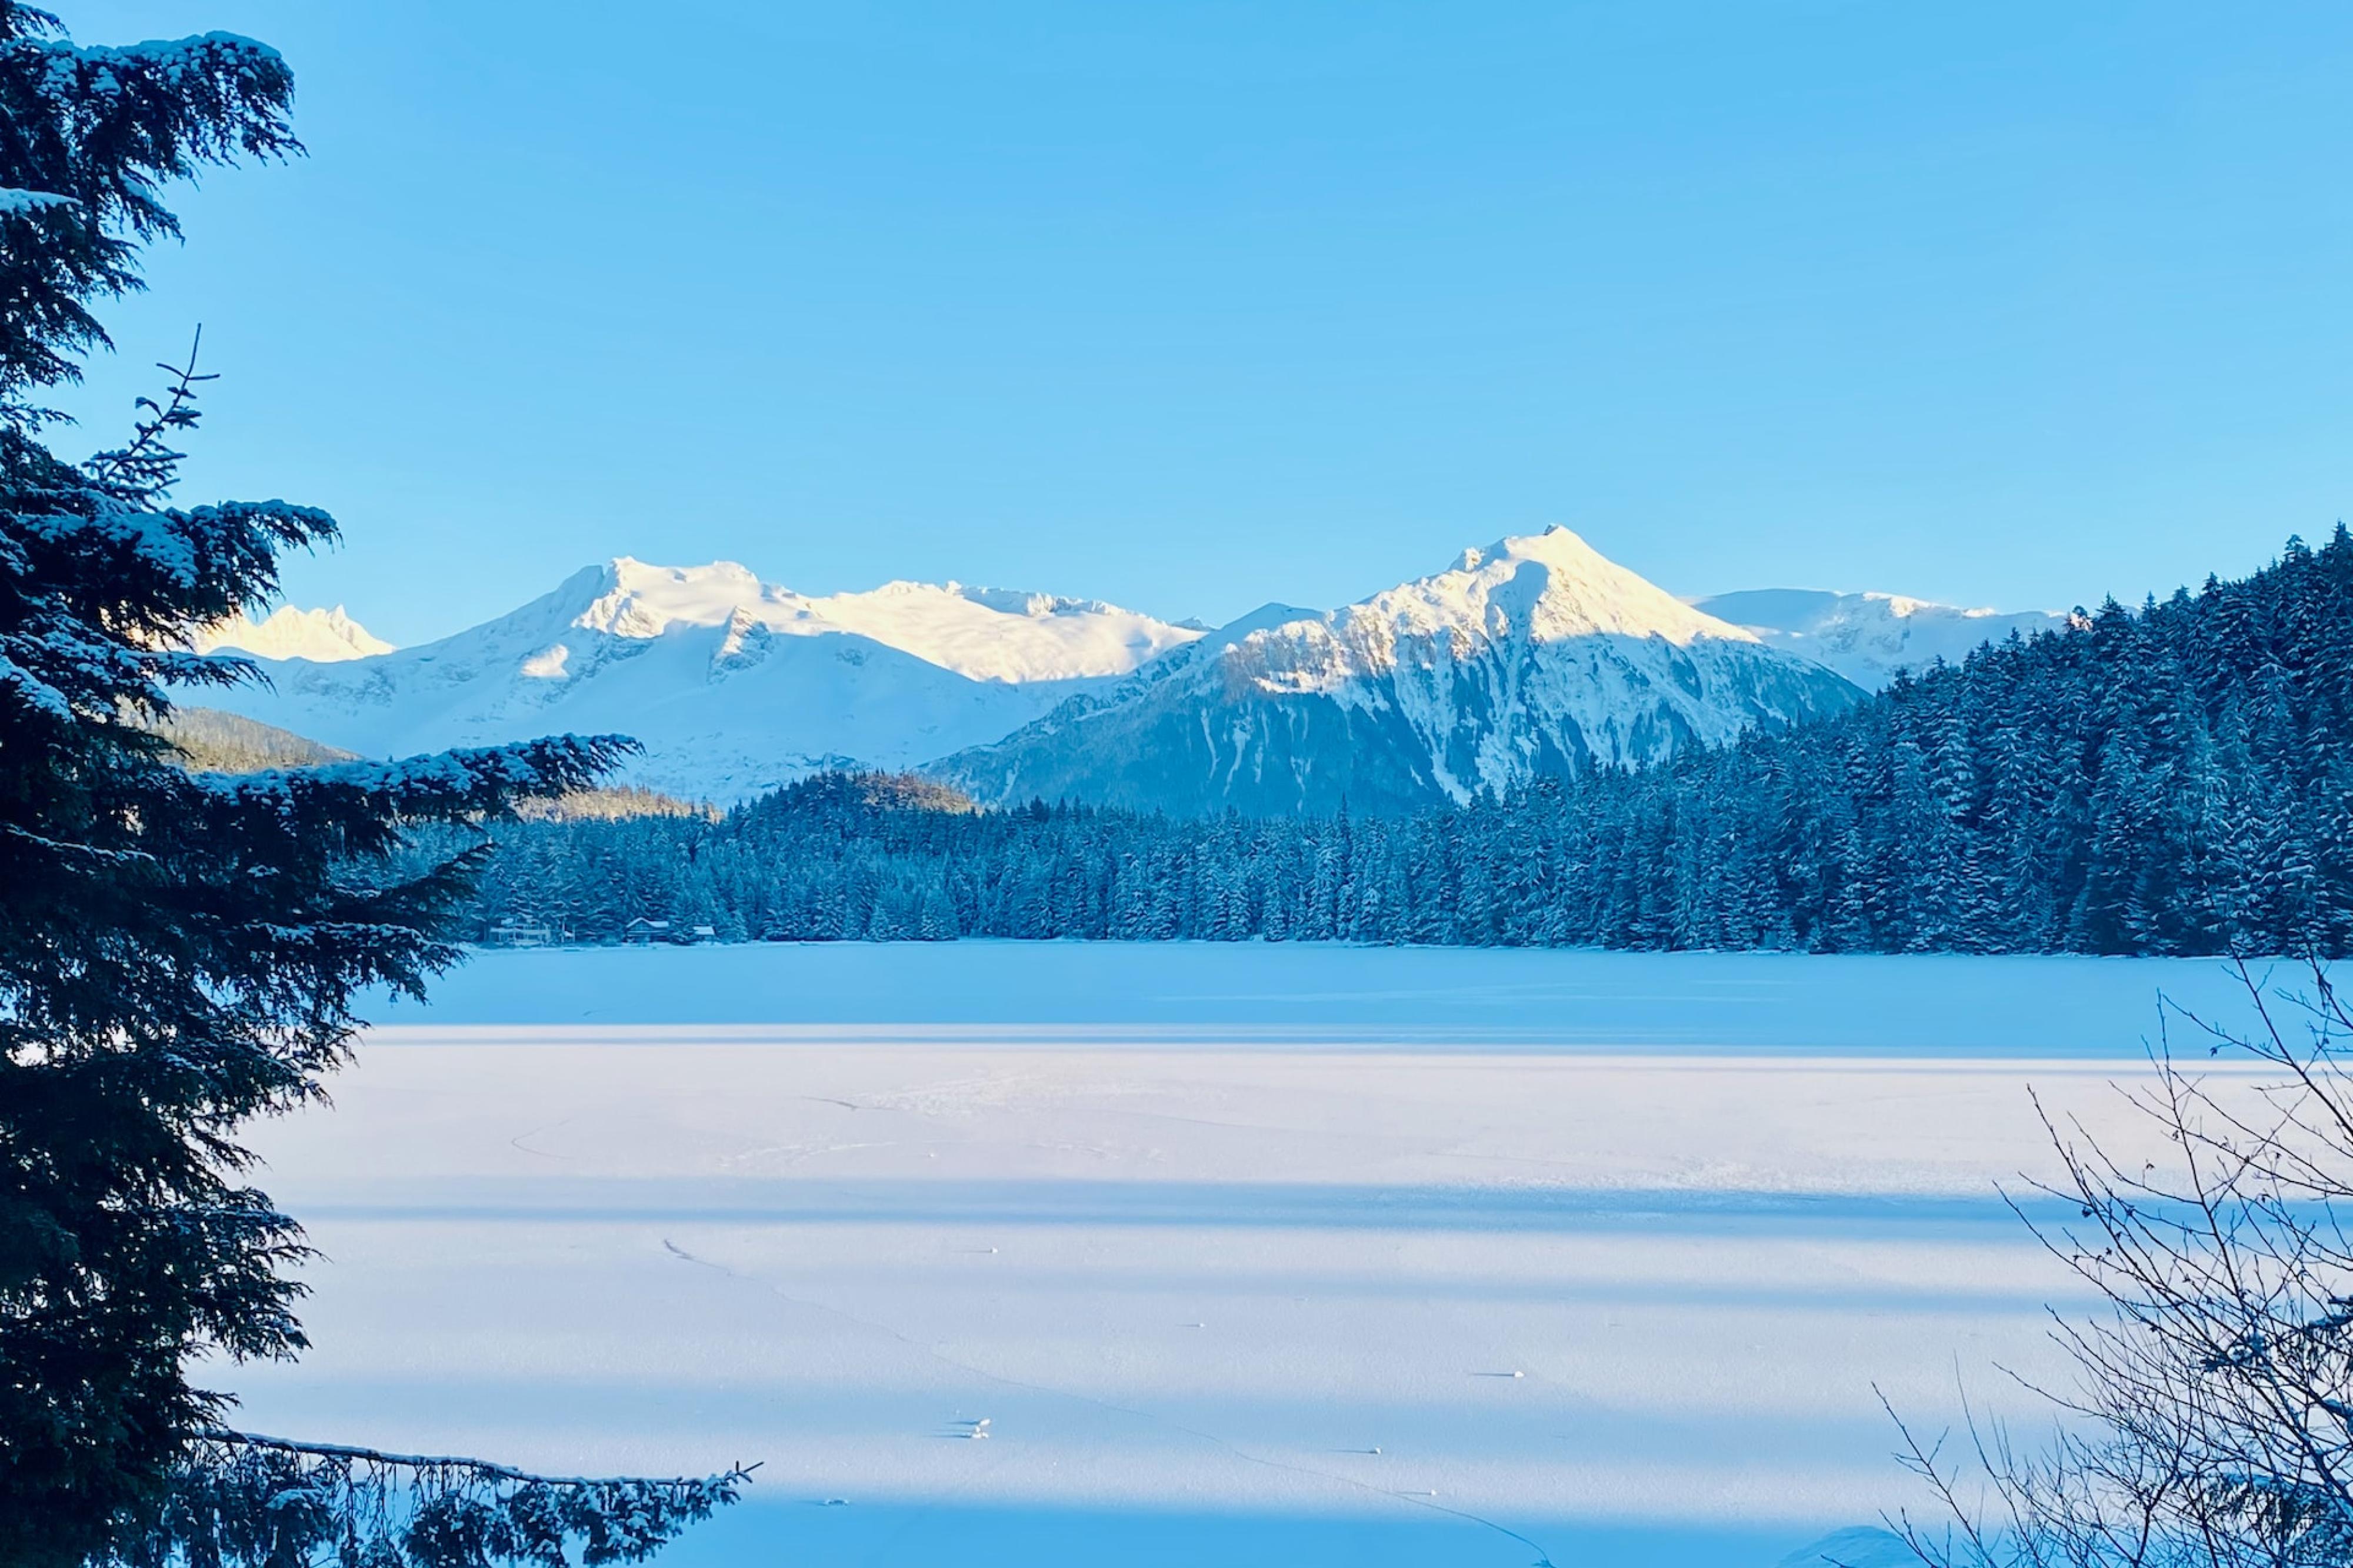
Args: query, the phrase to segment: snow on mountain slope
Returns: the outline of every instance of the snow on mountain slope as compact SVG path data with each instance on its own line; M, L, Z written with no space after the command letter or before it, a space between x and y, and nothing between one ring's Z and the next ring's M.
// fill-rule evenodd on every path
M1574 533L1559 529L1465 552L1451 569L1327 613L1301 615L1274 606L1153 661L1122 681L1080 696L999 743L944 758L931 770L994 802L1067 797L1183 812L1243 811L1406 810L1607 763L1654 761L1684 743L1719 744L1755 722L1780 722L1851 705L1861 692L1822 667L1767 647L1757 636L1703 613L1599 554Z
M2013 630L2027 637L2064 624L2066 616L2050 612L2004 613L1984 608L1971 609L1880 593L1843 594L1811 590L1775 589L1736 592L1696 600L1694 608L1748 630L1770 646L1820 662L1862 688L1875 690L1886 685L1899 668L1920 669L1938 658L1956 664L1986 642L2005 639Z
M1122 675L1168 649L1198 638L1202 627L1166 623L1101 602L967 586L952 581L943 585L895 581L866 593L842 594L808 602L828 621L979 679L1022 682Z
M818 600L765 583L734 563L670 569L624 558L578 573L554 591L508 615L431 644L332 665L269 661L272 687L207 693L214 704L365 755L402 754L559 731L630 733L648 746L630 781L684 795L732 801L831 763L900 767L1004 735L1092 682L1198 634L1091 602L906 586ZM925 605L946 614L927 623Z
M192 650L203 654L228 649L268 659L303 659L318 662L345 661L394 651L394 646L370 634L339 605L331 609L283 606L258 624L243 614L204 627L191 641Z
M1968 610L1896 596L1768 589L1684 603L1556 530L1464 552L1450 568L1327 613L1272 603L1212 633L1087 600L898 581L867 592L806 596L730 563L673 569L623 557L584 571L520 610L429 645L396 651L337 609L282 609L259 624L241 617L202 633L198 650L238 649L261 658L273 687L204 694L202 700L357 753L385 756L565 731L635 734L649 748L630 780L673 794L731 801L828 765L930 766L989 801L1071 797L1180 811L1408 810L1603 762L1639 762L1849 703L1903 667L1960 658L1985 640L2055 625L2061 616Z
M963 585L892 582L870 591L814 597L761 581L746 568L728 562L691 568L659 567L623 556L609 565L610 584L583 616L583 625L617 636L657 636L671 626L717 626L733 622L792 635L850 632L975 679L1010 682L1068 680L1124 674L1153 656L1200 636L1199 628L1168 623L1096 601Z

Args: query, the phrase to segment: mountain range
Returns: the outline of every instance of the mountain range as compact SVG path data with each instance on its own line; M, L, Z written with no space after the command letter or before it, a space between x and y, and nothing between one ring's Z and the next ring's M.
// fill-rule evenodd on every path
M2053 618L1965 610L1891 595L1768 590L1684 603L1558 529L1465 552L1448 568L1329 611L1271 604L1221 628L1163 620L1094 600L902 581L861 593L806 596L731 563L665 568L625 557L584 570L516 611L428 644L395 649L336 610L292 610L206 628L195 647L254 655L269 684L206 690L196 700L357 754L391 756L558 731L631 733L646 745L628 782L699 799L738 800L828 765L922 770L989 802L1069 798L1183 813L1412 809L1598 763L1637 763L1850 705L1894 672Z

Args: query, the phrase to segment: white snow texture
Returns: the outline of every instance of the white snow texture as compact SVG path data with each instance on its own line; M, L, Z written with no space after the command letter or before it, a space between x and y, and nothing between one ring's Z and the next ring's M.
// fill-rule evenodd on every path
M296 1364L210 1368L251 1426L564 1470L677 1473L765 1460L749 1503L691 1534L665 1563L1273 1568L1522 1568L1537 1561L1647 1568L1899 1562L1857 1528L1923 1500L1897 1465L1873 1384L1932 1432L1954 1416L1957 1371L1984 1415L2025 1409L1998 1366L2052 1375L2044 1303L2080 1300L1994 1190L2051 1160L2028 1088L2132 1158L2136 1125L2119 1096L2163 992L2189 1009L2235 1022L2222 966L2186 961L1681 955L1297 946L961 942L487 953L448 979L435 1007L389 1009L325 1104L257 1127L271 1191L321 1246L302 1317L316 1347ZM2216 1092L2255 1080L2218 1062Z

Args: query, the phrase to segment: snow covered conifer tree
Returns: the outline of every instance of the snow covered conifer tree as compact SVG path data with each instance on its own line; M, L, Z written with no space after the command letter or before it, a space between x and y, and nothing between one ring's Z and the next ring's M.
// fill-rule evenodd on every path
M471 873L467 851L401 875L391 860L412 825L498 816L518 800L588 785L627 743L569 737L417 760L227 777L184 771L155 731L171 687L251 679L250 665L176 652L192 628L271 598L280 552L334 538L325 512L280 502L164 505L200 378L181 371L123 447L77 464L48 449L40 392L76 376L78 356L107 342L91 305L136 286L138 246L176 229L158 190L204 165L292 154L290 70L271 49L226 34L121 48L78 47L48 14L0 0L0 1563L28 1568L119 1560L252 1564L308 1561L322 1542L345 1542L384 1566L561 1558L567 1539L627 1561L729 1498L735 1480L580 1483L263 1446L216 1427L227 1402L189 1382L197 1356L288 1357L305 1346L286 1267L304 1255L298 1226L243 1181L242 1122L312 1100L353 1039L354 993L375 984L411 993L455 956L434 934Z

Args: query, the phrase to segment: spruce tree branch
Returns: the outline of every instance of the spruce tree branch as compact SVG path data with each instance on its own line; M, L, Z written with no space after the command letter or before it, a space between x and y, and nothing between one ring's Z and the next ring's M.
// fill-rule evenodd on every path
M715 1482L748 1483L765 1461L734 1464L714 1476L667 1478L617 1477L563 1477L539 1474L470 1457L399 1454L359 1446L297 1440L216 1426L196 1432L197 1440L231 1447L268 1450L301 1456L356 1461L396 1468L428 1471L462 1471L483 1479L533 1485L588 1488L607 1486L690 1487Z

